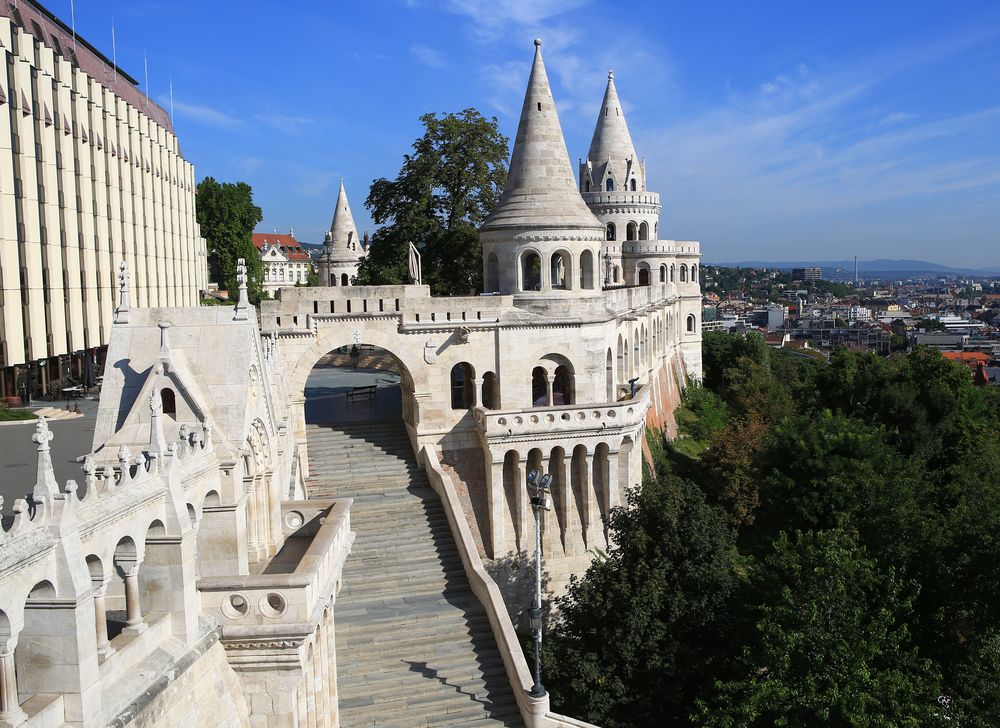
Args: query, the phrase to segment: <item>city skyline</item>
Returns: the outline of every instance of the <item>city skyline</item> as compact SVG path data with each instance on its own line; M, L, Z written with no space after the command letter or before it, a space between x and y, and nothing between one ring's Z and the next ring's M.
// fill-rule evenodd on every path
M972 268L1000 265L994 250L1000 214L1000 134L998 11L984 3L964 5L962 14L929 5L886 4L874 11L855 3L825 9L723 5L700 9L639 3L615 9L577 0L549 3L385 2L360 8L283 8L280 25L268 21L273 7L258 4L237 16L233 8L151 3L76 6L76 30L110 57L113 16L119 66L142 81L145 48L152 99L169 109L172 84L174 121L198 177L249 181L265 214L258 231L294 232L302 242L319 243L332 215L339 181L343 176L360 231L374 229L363 204L372 178L395 176L426 112L460 111L470 105L498 118L502 133L513 139L532 38L543 38L559 114L572 161L586 154L608 68L613 66L635 145L649 167L649 185L663 192L662 237L700 240L712 260L839 258L863 249L873 258L913 258ZM49 3L53 13L69 18L69 1Z

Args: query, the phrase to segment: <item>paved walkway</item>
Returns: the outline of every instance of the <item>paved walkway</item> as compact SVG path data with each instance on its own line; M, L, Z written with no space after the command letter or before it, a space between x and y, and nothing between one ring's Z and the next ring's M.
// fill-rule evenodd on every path
M318 365L311 372L305 387L305 416L307 424L338 425L398 422L401 418L401 394L398 374L382 370ZM347 400L347 394L353 387L378 386L375 400Z

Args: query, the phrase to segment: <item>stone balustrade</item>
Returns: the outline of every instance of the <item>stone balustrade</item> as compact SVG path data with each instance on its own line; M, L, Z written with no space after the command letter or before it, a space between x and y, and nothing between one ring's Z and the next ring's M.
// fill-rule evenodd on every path
M644 421L649 404L650 390L648 384L638 388L633 398L618 402L605 404L587 404L505 410L487 410L480 406L475 409L476 426L486 440L540 435L553 436L589 434L596 434L609 431L614 432L634 428Z
M282 502L282 521L286 536L282 549L269 560L259 565L254 574L219 577L203 577L198 581L202 610L216 619L222 626L222 643L244 643L263 640L274 640L278 634L298 634L297 627L308 632L315 621L317 611L327 605L334 595L353 537L350 527L350 498L339 501L319 500Z

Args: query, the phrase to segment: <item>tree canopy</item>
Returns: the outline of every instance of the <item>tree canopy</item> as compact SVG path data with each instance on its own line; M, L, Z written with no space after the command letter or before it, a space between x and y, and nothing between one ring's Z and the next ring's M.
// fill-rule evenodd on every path
M359 270L358 281L363 284L406 284L408 246L412 241L421 253L423 280L435 294L465 294L482 290L482 264L478 228L498 202L507 178L508 140L499 131L496 118L487 119L471 107L457 114L426 114L420 119L426 131L413 143L413 152L405 155L399 174L392 180L381 178L373 182L365 204L378 228L372 237L368 252Z
M545 647L548 686L558 710L605 726L986 726L995 725L1000 695L1000 478L1000 389L974 385L967 369L926 348L890 358L838 349L827 363L764 347L758 337L711 333L704 337L704 388L689 388L678 416L681 438L664 448L649 431L656 467L608 522L615 544L557 604L558 613ZM681 446L697 438L698 448Z
M251 302L256 303L261 299L263 272L263 264L252 240L253 229L262 219L262 209L253 203L252 187L244 182L230 183L220 183L211 177L206 177L198 184L196 192L196 211L201 233L207 242L210 278L229 291L230 298L234 301L237 295L236 270L238 258L246 259L248 279L248 294Z

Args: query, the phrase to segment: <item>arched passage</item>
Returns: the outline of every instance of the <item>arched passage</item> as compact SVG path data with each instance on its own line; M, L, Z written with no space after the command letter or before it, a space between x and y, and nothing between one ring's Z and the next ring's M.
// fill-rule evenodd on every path
M499 261L496 253L490 252L487 257L486 263L485 280L485 292L499 292L500 288L500 284Z

